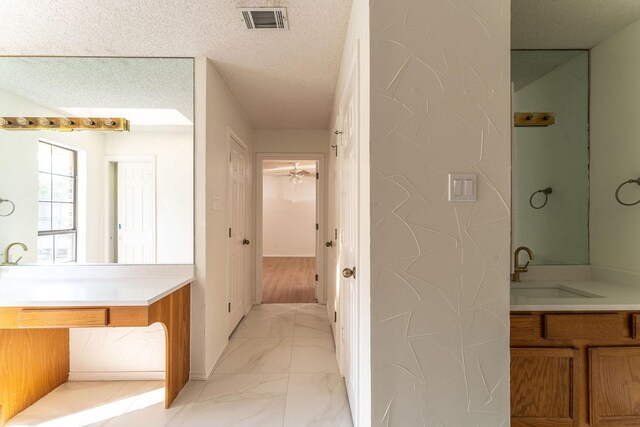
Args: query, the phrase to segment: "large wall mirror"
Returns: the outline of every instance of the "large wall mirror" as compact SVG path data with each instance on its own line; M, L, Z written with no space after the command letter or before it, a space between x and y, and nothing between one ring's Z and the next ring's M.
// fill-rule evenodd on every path
M193 77L193 59L134 58L1 57L0 62L0 124L6 124L6 118L21 119L25 129L0 129L0 255L13 243L7 258L0 261L20 265L30 264L99 263L137 264L192 264L194 255L193 166ZM71 118L105 118L107 130L96 130L88 120L84 130L64 131L46 129L47 121L67 120ZM117 118L125 118L130 124L128 131L109 129L108 125ZM43 120L39 130L27 129L35 120Z
M561 264L572 265L589 264L589 50L526 50L512 52L513 112L550 113L555 114L555 123L547 126L531 126L515 127L513 135L513 173L512 177L513 193L512 205L513 213L513 247L528 246L536 254L532 264L556 265Z

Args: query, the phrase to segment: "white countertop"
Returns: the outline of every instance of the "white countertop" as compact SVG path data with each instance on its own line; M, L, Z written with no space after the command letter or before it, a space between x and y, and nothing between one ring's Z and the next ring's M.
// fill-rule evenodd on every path
M582 279L578 280L547 280L525 281L518 283L511 283L511 289L520 288L525 289L529 288L544 287L551 285L562 285L569 289L574 289L578 291L596 295L598 297L574 298L537 298L517 296L511 291L510 302L510 308L511 312L534 311L605 311L640 310L640 286L631 284L623 284L610 281L589 279Z
M99 306L146 306L150 305L194 280L194 266L157 266L138 267L134 266L68 266L63 268L49 267L21 267L0 269L0 307L38 307L55 306L76 307Z

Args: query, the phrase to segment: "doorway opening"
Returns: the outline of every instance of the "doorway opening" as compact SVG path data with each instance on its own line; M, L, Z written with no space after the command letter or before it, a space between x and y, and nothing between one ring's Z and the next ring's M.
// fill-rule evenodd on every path
M152 264L156 262L156 242L155 159L151 156L106 156L106 189L105 193L106 201L105 205L106 229L106 261L110 263L129 264Z
M264 159L261 164L262 182L262 229L261 244L262 252L261 299L262 303L313 303L318 302L319 259L318 240L320 226L319 215L319 160L299 158L301 159Z

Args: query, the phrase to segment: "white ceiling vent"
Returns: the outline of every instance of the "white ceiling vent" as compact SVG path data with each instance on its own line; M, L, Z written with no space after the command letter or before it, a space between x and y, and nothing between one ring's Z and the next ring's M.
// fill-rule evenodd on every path
M242 14L243 20L248 30L288 30L287 13L286 7L281 7L277 8L239 8Z

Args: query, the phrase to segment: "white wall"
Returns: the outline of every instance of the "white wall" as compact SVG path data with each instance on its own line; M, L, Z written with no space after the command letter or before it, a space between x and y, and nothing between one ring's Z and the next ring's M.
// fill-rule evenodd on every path
M97 133L77 133L17 131L13 132L3 131L0 135L0 197L13 200L16 205L16 211L10 217L0 217L0 248L4 248L8 243L17 241L24 242L30 249L24 254L22 264L37 263L38 175L38 142L40 138L78 150L78 193L80 202L78 215L78 253L80 262L101 262L103 255L102 241L103 213L103 197L95 188L102 188L103 176L101 167L104 149L104 135ZM9 116L58 115L58 113L17 95L0 89L0 116ZM7 208L4 203L0 209Z
M214 65L208 58L200 57L196 59L196 98L195 102L196 140L195 158L196 196L196 282L192 289L191 332L191 373L193 379L204 379L210 374L228 342L227 321L227 257L228 253L227 182L229 151L229 130L233 131L241 141L248 145L247 193L247 238L253 241L254 229L253 203L254 194L252 161L253 157L252 130L250 123L216 70ZM245 290L245 311L250 310L252 298L253 278L255 274L252 250L250 246L247 250L247 286ZM220 201L220 207L214 206L214 198Z
M155 157L156 177L156 245L157 255L156 264L192 264L193 258L193 132L178 126L176 131L167 130L160 132L149 129L133 129L128 133L113 133L105 134L105 156L151 156Z
M253 132L253 139L256 153L328 153L328 142L330 137L328 129L255 129Z
M396 0L371 2L371 135L372 383L373 421L375 425L406 426L500 426L509 424L509 276L510 254L510 2L499 0L480 0L461 2ZM447 173L474 173L478 174L478 203L451 203L447 201Z
M614 197L616 188L624 181L638 178L640 174L640 145L638 141L640 133L640 122L638 118L640 111L640 78L638 72L640 68L640 52L637 47L640 36L640 20L628 26L600 43L591 50L590 138L591 164L590 244L591 248L591 265L640 274L638 253L640 238L640 223L637 216L640 206L626 207L617 203ZM621 197L624 201L633 202L640 199L640 186L628 184L621 192Z
M263 256L270 257L314 257L316 249L316 181L314 177L305 179L301 182L295 185L291 183L288 176L274 176L264 175L263 183Z
M588 130L589 78L588 74L589 56L587 52L583 52L515 93L514 98L514 112L550 111L556 113L556 124L546 127L523 127L514 129L513 156L513 204L514 226L513 234L514 248L523 245L529 247L536 254L532 264L589 264L588 218L589 210L589 139ZM541 209L533 209L528 202L533 192L551 186L554 192L549 195L547 205ZM541 204L545 198L540 194L534 197L534 204Z

